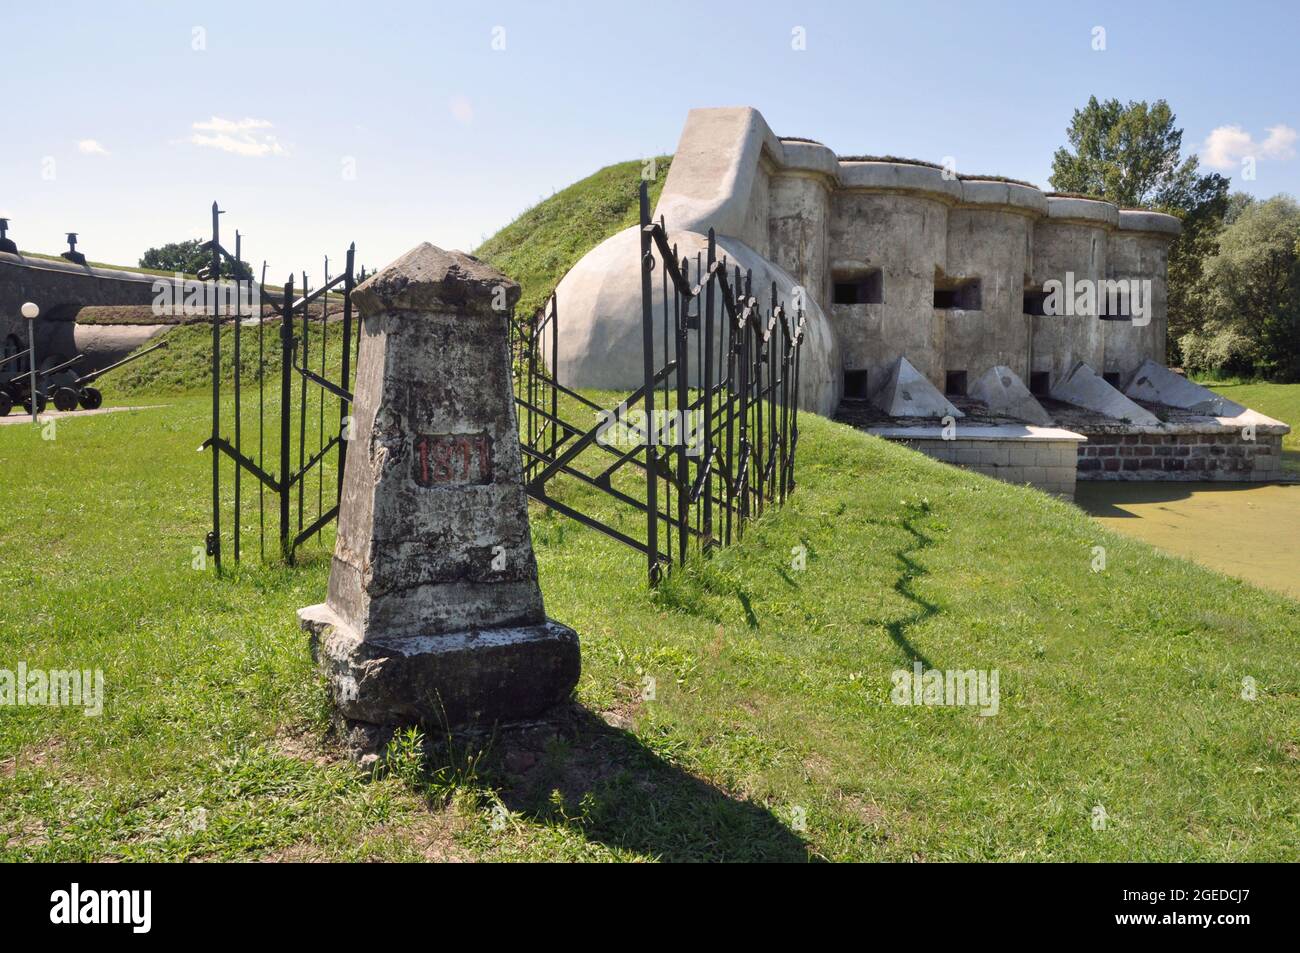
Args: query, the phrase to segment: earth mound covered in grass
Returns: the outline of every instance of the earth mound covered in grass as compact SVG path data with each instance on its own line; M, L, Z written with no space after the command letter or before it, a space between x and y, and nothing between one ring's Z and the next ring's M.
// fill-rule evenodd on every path
M520 284L523 292L515 313L525 315L542 306L565 273L590 249L638 220L638 189L643 173L654 172L648 179L651 207L657 201L672 162L671 155L648 160L630 161L607 166L531 207L473 251ZM211 329L205 322L176 328L165 335L171 347L142 358L104 382L113 395L178 394L210 387ZM278 345L278 321L267 319L265 350L259 362L255 328L243 328L243 381L255 381L259 365L270 375L277 374L280 363ZM228 378L234 339L233 327L223 329L223 362ZM332 300L331 311L337 314L341 305Z

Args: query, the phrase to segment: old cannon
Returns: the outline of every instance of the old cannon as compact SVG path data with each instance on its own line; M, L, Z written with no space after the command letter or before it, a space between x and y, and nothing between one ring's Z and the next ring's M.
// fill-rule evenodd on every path
M5 416L9 414L15 402L14 392L11 391L8 381L0 381L0 416ZM0 358L0 369L8 364L19 361L30 353L30 349L25 349L7 357Z
M106 367L76 378L68 383L54 386L52 397L56 409L63 411L75 410L78 405L87 410L93 410L101 407L103 399L102 394L97 388L90 385L105 374L152 352L167 347L168 343L164 341L138 351ZM56 372L65 368L74 362L69 362L50 370Z
M43 412L46 407L52 378L83 360L83 354L46 369L37 371L35 375L36 386L33 394L31 371L25 371L6 380L0 381L0 416L7 415L15 404L21 403L26 413L33 413L33 402L37 414Z

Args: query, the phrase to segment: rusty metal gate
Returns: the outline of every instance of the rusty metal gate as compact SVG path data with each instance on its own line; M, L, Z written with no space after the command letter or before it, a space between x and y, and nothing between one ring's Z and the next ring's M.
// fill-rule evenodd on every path
M712 229L703 256L679 257L662 221L651 222L646 184L640 190L643 384L613 407L605 407L557 380L562 304L554 295L538 313L512 323L512 351L526 490L532 498L644 554L652 586L672 564L684 562L692 551L706 552L743 535L745 523L794 492L798 428L800 349L805 327L803 309L787 310L772 284L765 303L754 296L753 276L720 260ZM558 497L561 478L575 480L644 515L644 533L631 533ZM596 413L595 428L573 422L573 412ZM662 300L656 309L653 292L657 270ZM636 481L616 479L631 471ZM662 329L657 350L655 329Z
M326 257L323 281L313 290L303 272L300 286L291 275L278 293L265 286L265 263L257 285L256 308L237 307L234 314L224 313L221 294L213 292L210 308L212 405L211 434L199 449L211 449L212 523L205 541L206 552L220 570L227 538L234 561L242 559L244 538L249 532L244 474L250 476L257 486L257 540L262 559L270 551L292 564L299 548L337 518L346 453L357 343L351 295L357 282L354 245L348 248L342 273L331 277ZM238 273L241 238L237 232L234 256L220 244L220 209L212 203L211 265L198 277L216 286L225 263ZM233 509L227 537L223 535L223 459L232 462ZM223 336L228 328L231 339L229 408L223 402ZM247 383L256 383L256 415L251 420L252 404L246 392ZM255 381L246 381L249 362L256 360ZM331 321L331 307L337 307L337 320ZM327 465L336 471L326 480ZM316 493L310 493L313 472Z

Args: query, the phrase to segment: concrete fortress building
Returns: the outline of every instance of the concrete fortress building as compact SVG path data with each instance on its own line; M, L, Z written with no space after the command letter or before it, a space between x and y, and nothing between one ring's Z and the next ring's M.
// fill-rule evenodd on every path
M807 324L801 405L827 416L837 414L874 431L1009 479L1028 481L1067 495L1073 492L1076 458L1080 477L1093 474L1083 445L1090 434L1142 438L1134 429L1151 428L1172 439L1185 427L1233 430L1207 411L1215 395L1164 368L1167 330L1166 277L1169 247L1181 230L1178 218L1090 199L1047 194L1030 185L909 162L843 159L818 142L776 137L756 109L740 107L691 110L655 213L686 256L704 246L709 227L732 263L753 271L756 289L774 282L786 302L803 288ZM558 345L558 375L569 386L629 389L641 384L640 274L637 227L610 237L581 260L556 288L563 320ZM1148 465L1097 466L1096 478L1265 479L1276 476L1284 424L1253 414L1256 431L1279 445L1272 457L1250 455L1260 466L1212 471ZM1003 473L993 446L941 447L936 423L952 412L963 419L959 441L983 439L1003 449ZM1156 413L1168 391L1175 414ZM964 461L942 451L975 450Z

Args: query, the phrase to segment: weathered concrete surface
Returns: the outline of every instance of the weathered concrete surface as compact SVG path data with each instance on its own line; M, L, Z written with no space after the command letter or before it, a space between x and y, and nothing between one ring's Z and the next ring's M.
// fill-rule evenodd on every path
M85 355L84 359L75 370L83 374L92 370L104 368L124 358L138 348L144 346L154 338L176 326L168 324L138 325L75 324L72 352ZM111 374L103 379L111 383Z
M360 637L324 604L303 609L299 617L312 636L315 661L327 676L337 713L344 718L376 725L441 723L444 717L451 726L484 725L530 717L564 700L580 675L577 636L570 628L549 620L538 625L477 630L410 638Z
M1051 426L1053 422L1050 416L1029 391L1016 373L1006 366L993 366L968 388L968 395L985 403L990 410L998 414L1008 416L1041 426Z
M482 719L528 718L568 697L578 676L579 646L573 630L546 620L531 544L506 341L508 309L518 300L519 288L486 264L460 252L444 252L426 242L366 281L353 295L363 322L352 428L327 604L301 611L340 715L358 721L458 725Z
M703 234L712 226L725 239L743 242L746 260L782 272L807 290L813 329L825 314L829 340L816 348L817 373L805 384L804 407L833 409L847 372L866 375L866 397L881 389L894 362L903 355L938 388L950 372L963 370L972 381L994 366L1010 367L1027 382L1036 371L1056 383L1079 361L1128 377L1143 360L1164 361L1167 249L1181 227L1176 218L1158 213L1125 211L1107 202L1049 196L1028 185L964 177L936 168L901 162L842 160L821 144L779 139L752 107L691 110L655 213L665 217L670 232ZM639 320L638 250L634 228L631 236L590 252L560 285L561 377L580 385L628 389L640 385L639 342L626 330ZM1065 281L1068 274L1082 281L1133 280L1151 281L1151 312L1147 323L1076 316L1033 316L1029 303L1047 280ZM880 277L879 300L836 303L834 284L868 274ZM956 282L979 283L978 307L939 307L935 294Z
M887 415L894 417L946 417L960 418L965 415L950 402L904 357L899 357L895 363L884 385L872 399L872 403Z
M885 385L893 366L903 356L936 386L943 387L945 366L942 344L945 327L944 317L933 309L934 276L947 267L947 239L949 206L938 195L878 193L854 190L835 193L831 202L829 287L841 276L851 276L856 270L880 269L883 299L878 303L859 305L830 304L830 313L846 369L862 369L868 372L868 397ZM937 170L926 169L936 180L940 179Z
M1084 436L1061 428L1032 426L984 425L962 425L954 435L946 435L942 427L871 427L866 431L882 438L902 443L935 459L1006 482L1031 485L1040 490L1069 499L1074 495L1077 475L1076 464L1077 448L1085 442Z
M154 284L171 280L149 275L77 264L64 260L51 260L0 252L0 343L12 335L26 347L26 333L19 310L23 302L32 301L41 306L41 317L37 320L35 329L39 354L68 358L78 352L74 316L83 306L124 305L149 305L155 300Z
M643 384L641 271L639 228L634 226L619 232L596 247L566 274L557 288L559 340L558 345L558 379L568 387L630 390ZM834 335L819 305L806 298L805 333L800 360L800 407L827 416L838 406L841 390L840 362ZM721 235L717 241L719 258L726 256L730 266L753 271L754 295L765 302L775 281L778 299L790 306L799 282L738 239ZM707 236L693 232L669 232L681 256L691 259L707 249ZM664 352L662 321L653 322L656 362L661 364ZM652 300L656 315L662 314L663 288L657 274L652 282ZM714 353L723 353L723 322L717 321ZM691 362L691 386L699 386L699 369ZM548 342L542 350L548 358L552 348ZM671 358L674 345L670 343L668 354Z
M1217 417L1235 417L1245 412L1246 408L1148 359L1140 365L1125 389L1125 394L1133 399L1151 403L1159 403Z
M1108 383L1087 363L1080 361L1060 380L1053 384L1051 394L1053 398L1089 409L1110 418L1140 425L1159 425L1159 420L1152 413L1135 403Z

